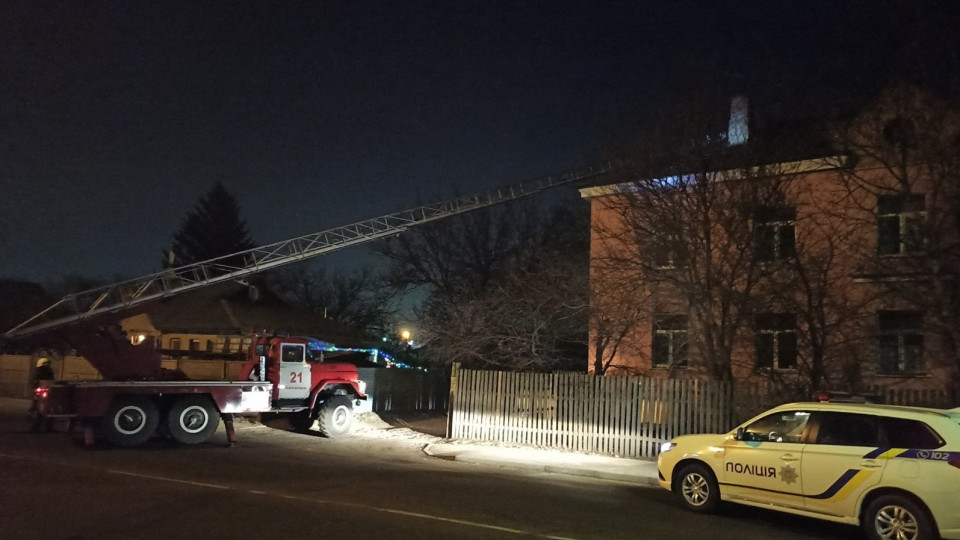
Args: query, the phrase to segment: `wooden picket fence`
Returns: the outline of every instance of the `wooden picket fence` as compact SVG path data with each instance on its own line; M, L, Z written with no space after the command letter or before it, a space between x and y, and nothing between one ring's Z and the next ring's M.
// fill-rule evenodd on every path
M810 401L813 395L801 389L790 390L771 381L740 381L734 384L699 380L670 380L639 377L599 377L576 373L546 374L467 370L454 366L451 376L447 435L452 438L488 441L648 459L657 456L661 444L678 435L698 433L722 433L774 406L791 401ZM957 407L958 403L946 389L913 390L887 387L868 388L880 403L945 408Z
M599 377L576 373L560 373L546 374L467 370L454 367L451 378L451 390L449 434L451 438L496 441L511 444L528 445L636 458L652 458L658 454L661 443L681 434L727 431L734 426L732 385L699 380L668 380L637 377Z

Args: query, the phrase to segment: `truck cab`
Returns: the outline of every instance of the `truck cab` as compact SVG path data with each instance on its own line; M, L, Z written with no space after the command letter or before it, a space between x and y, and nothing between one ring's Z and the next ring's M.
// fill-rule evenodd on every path
M359 378L356 367L352 364L326 361L325 356L329 348L328 344L314 338L287 336L255 335L249 348L246 361L240 371L240 378L247 380L269 382L273 384L272 404L274 411L292 413L291 422L297 427L310 428L315 420L319 423L320 431L328 436L335 436L347 431L352 418L353 404L366 399L365 383Z

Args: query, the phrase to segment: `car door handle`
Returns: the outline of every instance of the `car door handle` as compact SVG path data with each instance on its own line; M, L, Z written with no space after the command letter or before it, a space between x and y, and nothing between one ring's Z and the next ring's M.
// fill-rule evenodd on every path
M879 468L883 467L883 464L875 460L865 460L861 461L861 466L867 468Z
M788 462L798 461L800 459L791 454L786 454L781 457L782 462L783 461Z

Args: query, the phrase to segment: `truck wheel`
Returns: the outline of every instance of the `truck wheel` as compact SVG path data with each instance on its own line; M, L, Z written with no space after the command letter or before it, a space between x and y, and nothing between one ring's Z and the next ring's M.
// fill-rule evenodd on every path
M352 422L353 410L351 400L348 396L334 396L327 400L323 405L320 411L317 419L320 433L329 438L334 438L346 434L349 430Z
M135 396L114 399L101 422L101 430L106 440L116 445L123 446L135 446L147 441L154 434L159 423L159 413L156 405L151 399Z
M207 396L188 395L177 399L173 404L167 414L166 425L169 434L177 441L184 444L196 444L208 440L216 430L219 424L219 412Z

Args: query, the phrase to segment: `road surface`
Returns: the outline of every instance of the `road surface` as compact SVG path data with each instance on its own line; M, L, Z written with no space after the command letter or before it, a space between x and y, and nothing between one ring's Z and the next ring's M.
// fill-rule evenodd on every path
M188 448L159 440L139 448L83 447L79 437L58 433L41 435L25 433L28 422L21 411L0 410L0 536L6 540L206 539L271 538L419 539L494 538L611 539L629 538L736 539L836 539L858 537L854 528L747 508L731 507L724 516L702 516L683 510L669 494L659 489L593 479L440 460L424 455L416 437L369 434L334 440L286 431L281 426L239 425L240 445L227 449L221 432L212 442Z

